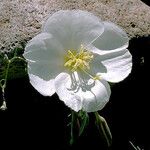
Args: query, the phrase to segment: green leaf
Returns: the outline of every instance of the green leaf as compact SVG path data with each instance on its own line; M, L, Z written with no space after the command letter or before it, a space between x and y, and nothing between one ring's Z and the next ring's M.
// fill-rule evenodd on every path
M87 126L89 122L89 117L87 113L84 113L84 114L81 119L80 122L79 136L81 136Z
M70 140L70 144L71 146L74 142L76 137L74 131L75 131L76 119L76 112L72 110L71 113L71 125L70 123L71 127L71 131Z

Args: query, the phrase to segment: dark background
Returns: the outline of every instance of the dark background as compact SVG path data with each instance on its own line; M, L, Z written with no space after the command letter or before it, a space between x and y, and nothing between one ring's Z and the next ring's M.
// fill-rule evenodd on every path
M130 42L129 49L132 54L133 58L133 67L132 72L127 79L117 85L112 89L113 111L113 129L114 149L122 149L120 150L127 149L131 150L133 149L129 143L129 141L132 141L135 145L140 147L141 149L144 148L144 150L149 150L150 148L150 137L149 139L150 132L149 113L150 115L149 102L149 79L148 81L149 74L148 76L149 70L149 54L148 54L150 46L150 37L146 37L144 38L136 38L131 40Z
M148 0L141 0L141 1L150 6L150 1Z
M133 68L131 73L128 78L112 87L112 93L110 101L104 109L99 112L107 121L110 127L113 137L113 143L112 147L108 148L107 147L104 140L100 137L94 123L94 115L90 113L90 123L81 137L80 136L73 146L69 146L68 142L70 134L70 129L67 125L71 119L67 117L70 111L58 98L56 94L51 97L44 97L34 90L34 89L29 82L28 77L21 78L13 80L9 80L6 91L7 109L6 111L0 111L0 150L3 146L6 149L39 149L43 150L47 149L52 150L91 149L96 150L134 150L129 143L130 140L136 145L145 150L150 150L150 131L149 116L150 112L149 97L149 78L148 73L149 68L148 66L149 58L148 52L150 49L150 37L143 38L135 38L130 41L129 49L133 57Z

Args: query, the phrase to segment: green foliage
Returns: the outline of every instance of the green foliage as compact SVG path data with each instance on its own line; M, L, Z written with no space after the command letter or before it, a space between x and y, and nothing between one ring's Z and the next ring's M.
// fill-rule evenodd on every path
M79 113L79 119L80 125L79 132L79 136L81 136L87 126L89 122L89 117L87 112L81 111Z
M26 74L27 76L26 67L26 63L24 63L22 56L24 49L22 48L16 48L9 53L2 53L1 51L0 56L0 80L4 79L5 78L6 70L8 63L9 59L11 61L9 65L8 75L7 77L8 81L10 79L14 79L25 76Z
M15 48L11 53L0 53L0 87L2 91L2 106L0 108L1 110L5 110L7 109L5 95L5 91L7 84L7 80L10 79L16 78L26 74L25 67L26 69L26 65L25 60L22 56L23 52L23 49L19 48Z
M112 136L108 125L106 121L103 117L98 114L98 112L95 112L95 123L101 136L106 142L109 148L111 146L112 142Z
M70 145L72 145L78 137L82 135L82 134L85 130L89 122L89 118L88 113L81 110L78 112L76 112L72 110L71 117L71 123L70 121L71 129L71 134L70 141Z

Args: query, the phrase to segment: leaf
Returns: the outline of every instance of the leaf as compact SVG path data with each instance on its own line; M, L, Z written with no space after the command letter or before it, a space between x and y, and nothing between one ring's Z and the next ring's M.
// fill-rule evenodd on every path
M74 132L75 132L75 128L77 116L75 111L72 110L71 113L71 120L70 124L71 130L70 141L70 145L74 145L73 144L76 138L76 136Z
M72 110L71 116L71 120L70 125L69 123L71 129L70 144L71 145L75 142L79 135L80 136L81 136L87 126L89 122L89 117L87 113L83 111L75 112Z
M81 120L80 123L79 135L80 137L87 126L89 122L89 117L87 113L83 113L85 114L83 115Z

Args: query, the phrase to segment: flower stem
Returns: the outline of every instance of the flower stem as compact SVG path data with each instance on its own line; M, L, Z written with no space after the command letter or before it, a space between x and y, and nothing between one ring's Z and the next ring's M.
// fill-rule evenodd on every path
M96 124L100 133L105 139L107 143L108 147L111 146L112 142L112 136L108 125L105 119L101 116L100 116L98 112L93 113L95 114L96 122Z
M74 142L74 131L75 117L75 113L72 109L71 116L71 133L70 144L71 146Z
M10 65L10 61L6 56L7 61L7 65L4 79L2 79L0 83L1 83L0 86L1 84L2 92L2 100L3 102L1 107L0 108L2 110L6 110L7 108L5 97L5 90L7 82L8 74L9 69ZM3 82L3 83L2 84L2 82Z
M7 61L6 71L5 74L4 79L0 80L0 86L2 89L2 102L3 100L2 105L0 108L2 110L6 110L7 108L5 96L5 91L7 83L9 68L10 68L10 64L15 60L20 59L18 60L26 61L21 57L14 56L13 58L9 59L6 54L5 57Z

